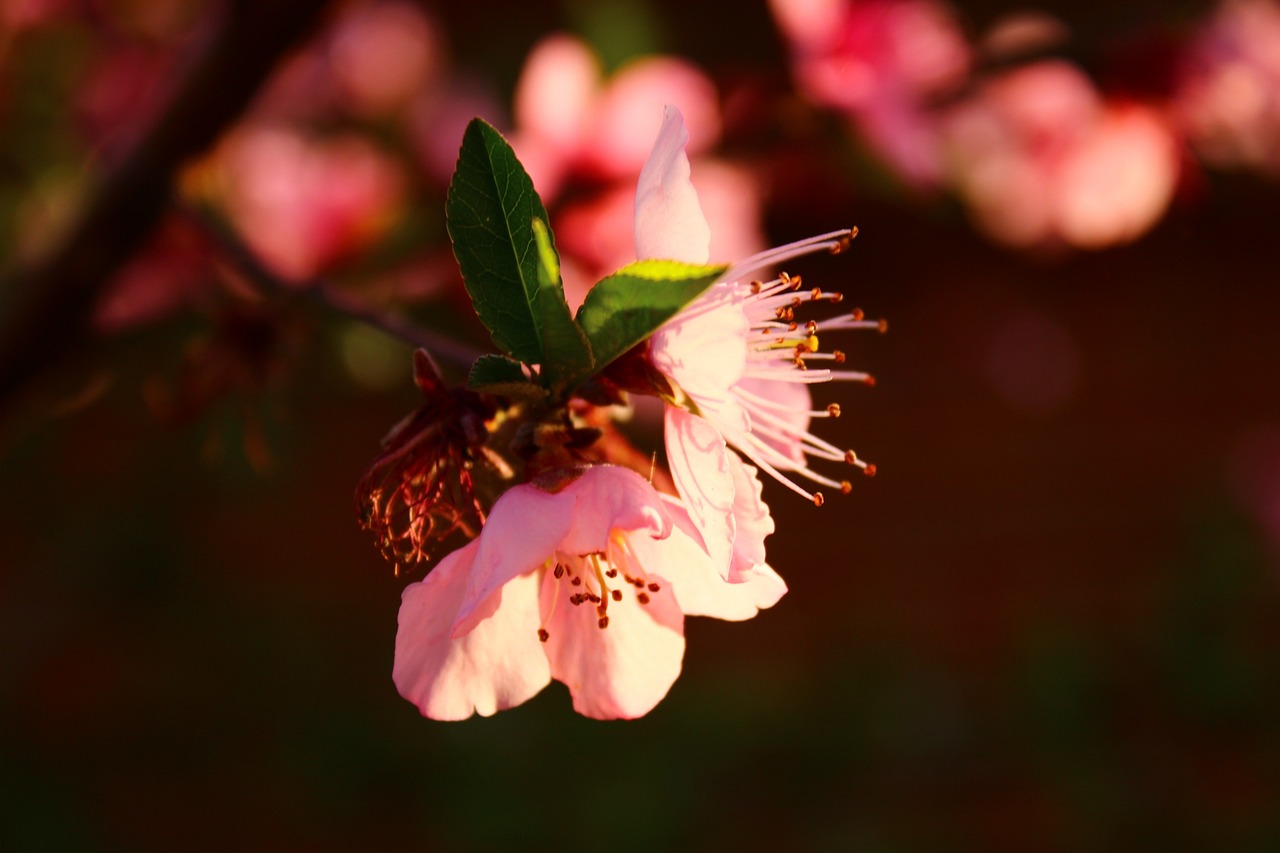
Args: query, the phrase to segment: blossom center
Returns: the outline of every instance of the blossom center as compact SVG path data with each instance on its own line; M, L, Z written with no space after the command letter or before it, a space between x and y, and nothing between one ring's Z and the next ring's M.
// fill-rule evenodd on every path
M646 605L663 590L662 584L650 578L635 557L624 534L616 531L611 535L606 551L576 554L559 551L546 561L545 568L556 586L551 601L551 610L546 614L538 631L539 639L545 643L551 637L545 626L557 607L563 606L564 602L573 608L593 607L597 628L604 630L610 626L609 605L623 601L626 595L633 595L639 605Z

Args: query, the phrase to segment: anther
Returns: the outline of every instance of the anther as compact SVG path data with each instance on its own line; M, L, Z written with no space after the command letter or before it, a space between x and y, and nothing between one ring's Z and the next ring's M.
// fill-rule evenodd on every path
M819 507L823 506L825 502L825 498L821 492L815 492L813 495L813 502L815 506Z
M575 586L580 586L582 583L582 579L576 576L571 579L571 584Z
M843 301L844 297L842 293L838 292L835 292L830 295L829 300L832 304L837 304Z
M579 593L575 593L569 597L569 600L572 605L577 606L581 605L584 599L583 595Z
M807 331L810 336L816 335L818 328L817 322L811 319L806 326Z
M605 572L606 576L612 579L617 577L618 572L616 568L611 568Z
M537 633L539 638L540 642L545 643L549 640L549 632L544 628L539 628Z
M811 334L805 342L809 352L817 352L820 346L818 337Z
M637 600L640 604L645 605L649 603L650 599L648 595L643 592L637 593Z
M621 590L615 590L617 589L611 591L611 596L614 601L622 601L622 594Z
M599 616L606 616L607 612L607 602L598 605L596 609Z
M750 282L750 290L753 295L759 294L763 286L763 283L757 280Z
M792 309L802 306L803 300L797 296L792 298L790 305Z
M794 321L788 324L788 331L793 332L797 331L798 327L797 323Z
M645 580L633 578L631 582L635 587L640 588L644 588L645 584Z
M562 577L564 573L564 566L560 564L556 564L554 571L554 576L557 580Z
M608 627L609 623L609 616L601 616L598 620L598 626L600 629L604 629Z
M835 364L843 364L846 360L846 356L844 352L839 350L833 350L832 357Z
M873 464L867 464L864 470L864 474L869 477L874 477L876 474L876 466Z
M856 453L851 449L845 451L844 458L845 463L852 465L858 464L858 459Z
M646 588L651 592L656 593L660 591L660 585L656 583L649 583Z
M874 376L868 375L863 381L867 387L876 387L876 380Z
M792 289L799 289L802 285L802 278L800 275L796 275L791 278L791 285Z
M861 308L854 308L851 314L852 319L856 322L861 322L865 318L865 314Z
M841 407L836 403L832 403L827 406L827 412L830 417L837 418L841 416Z
M820 288L812 288L811 295L811 300L815 301L821 298L822 292Z
M883 334L887 332L888 328L888 323L886 319L881 319L878 323L878 329L879 333Z
M851 482L847 480L843 480L840 484L841 493L846 495L851 493L852 489L852 486Z
M791 278L787 272L783 271L778 274L778 278L779 282L785 285L790 283Z

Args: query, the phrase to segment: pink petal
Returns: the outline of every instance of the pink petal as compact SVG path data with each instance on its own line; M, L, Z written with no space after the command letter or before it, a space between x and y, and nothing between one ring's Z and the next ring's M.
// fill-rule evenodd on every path
M452 628L452 635L459 638L474 629L480 621L490 616L496 606L495 593L516 577L536 570L553 557L557 548L575 522L574 497L569 487L557 493L548 493L528 483L513 487L501 496L491 511L479 537L475 540L476 552Z
M721 434L710 422L683 409L668 405L665 410L664 429L669 467L682 503L719 574L728 579L736 532L733 514L735 499L735 481L730 469L730 453Z
M518 575L531 572L553 560L557 551L579 555L606 551L612 530L643 531L658 538L666 535L671 527L655 489L639 474L619 466L597 465L586 468L580 476L556 493L548 493L530 484L516 485L496 502L482 530L471 576L453 628L453 636L461 636L490 614L493 603L493 593Z
M703 549L690 519L678 506L668 505L676 525L667 540L656 541L634 536L630 541L632 551L651 576L665 580L673 591L679 607L686 615L710 617L739 622L754 617L760 609L771 607L787 590L785 583L771 568L762 563L756 566L737 583L731 583L723 579Z
M641 259L664 259L705 264L709 257L710 229L700 208L696 192L690 180L690 165L684 149L689 137L679 110L669 106L664 109L663 123L651 153L639 176L635 204L635 232L637 257Z
M401 695L417 705L423 715L440 720L460 720L477 713L485 716L520 704L537 694L550 680L550 668L536 633L540 626L535 575L519 577L496 593L492 615L463 637L453 638L449 634L479 545L477 540L445 557L425 579L404 589L395 646L393 679Z
M748 417L731 393L731 387L741 379L746 368L749 321L740 303L732 297L731 287L717 285L661 327L651 338L650 355L653 365L694 400L704 416L716 423L723 434L749 429Z
M549 637L544 647L554 677L568 686L576 712L598 719L633 718L646 714L664 697L680 673L684 649L683 616L669 591L651 594L649 603L641 606L633 590L625 590L621 601L610 601L607 612L609 621L606 628L599 628L597 609L589 603L576 606L565 600L564 587L547 572L541 591L541 604ZM654 542L648 535L635 535L631 539Z
M738 583L749 579L765 562L765 552L764 539L775 531L775 526L767 506L762 499L762 484L754 467L746 464L735 454L729 454L734 487L734 502L732 510L735 524L735 535L733 545L733 559L727 579L731 582Z
M751 378L744 378L738 384L739 389L777 404L779 408L770 410L783 419L785 425L781 427L793 439L781 441L764 434L757 434L761 440L790 459L796 467L803 467L807 461L799 439L808 432L810 420L809 412L812 407L812 396L809 386L803 383Z
M646 479L630 469L611 465L593 465L564 490L574 497L573 523L558 548L566 553L581 555L606 551L612 531L631 531L655 538L664 538L672 528L658 493Z

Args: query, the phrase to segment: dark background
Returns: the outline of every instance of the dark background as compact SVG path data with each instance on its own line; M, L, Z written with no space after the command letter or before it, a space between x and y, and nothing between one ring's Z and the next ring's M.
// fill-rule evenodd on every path
M389 670L401 587L355 520L352 491L386 429L417 403L410 384L375 393L343 375L332 342L343 326L333 315L304 305L291 316L304 343L289 351L288 370L221 396L181 425L156 418L144 389L179 374L182 356L211 323L191 311L78 349L45 372L6 415L0 438L0 847L13 850L238 847L285 849L804 849L929 850L1274 849L1279 845L1280 532L1280 353L1273 231L1280 196L1274 182L1209 172L1136 244L1093 253L1015 254L979 238L951 205L841 187L817 201L784 195L764 224L777 243L853 221L862 231L851 253L797 263L798 271L891 322L889 335L852 337L843 349L878 376L878 387L829 390L845 409L838 429L880 473L818 510L770 483L765 490L778 523L769 556L792 590L776 607L741 625L690 619L684 674L658 708L641 721L604 723L578 718L558 683L521 708L458 724L427 721L395 693ZM743 69L785 83L786 67L764 11L651 6L664 45L727 75ZM543 30L583 25L585 6L495 6L495 34L480 30L479 9L437 9L459 56L508 87L528 46ZM1073 4L1059 13L1086 26L1105 18L1106 4ZM83 21L44 39L106 39ZM984 23L995 4L969 4L966 21ZM45 155L73 169L79 145ZM49 402L94 389L68 413ZM698 21L739 26L713 37Z

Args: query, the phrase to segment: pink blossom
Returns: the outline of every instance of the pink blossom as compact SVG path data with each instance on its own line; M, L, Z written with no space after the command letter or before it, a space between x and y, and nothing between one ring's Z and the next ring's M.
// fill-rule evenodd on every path
M859 133L909 181L926 187L937 183L942 172L936 129L929 102L963 82L970 62L970 50L950 6L931 0L771 0L770 6L792 49L794 75L801 90L817 103L845 112Z
M606 181L633 177L641 167L648 152L647 141L656 133L659 108L671 98L684 105L697 135L698 151L711 146L719 139L721 118L715 86L702 70L682 58L667 56L646 56L633 60L606 79L597 56L581 41L568 35L552 35L537 43L527 60L516 89L514 109L516 127L510 141L545 201L551 201L571 175Z
M513 487L496 502L478 538L448 556L422 581L406 587L400 611L393 676L400 692L430 718L452 720L514 707L533 697L553 678L567 685L578 713L601 719L638 717L648 712L665 696L681 670L686 614L741 621L774 604L787 590L779 577L764 565L747 583L725 584L698 539L698 534L678 502L658 494L642 477L626 468L597 465Z
M817 472L808 463L809 457L852 464L870 473L875 470L849 450L839 448L809 432L810 419L838 416L838 406L813 410L808 385L838 379L872 383L867 373L837 368L845 360L842 352L820 352L817 322L797 320L794 309L807 301L841 301L839 294L801 288L801 280L782 273L765 281L751 281L751 275L807 253L842 250L854 233L842 229L763 252L731 266L722 279L652 335L649 350L651 360L676 388L686 407L703 417L727 443L743 453L751 462L806 498L821 504L822 496L805 490L790 475L795 474L819 484L846 491L850 485ZM683 147L687 136L679 110L669 107L652 153L640 177L636 195L635 232L637 256L705 263L709 258L710 231L690 180L690 166ZM678 459L698 452L683 445L697 438L704 444L713 444L691 429L682 415L668 413L668 456ZM884 329L884 323L864 320L859 310L821 322L822 332L866 328ZM673 475L696 520L698 503L689 497L706 487L673 465ZM706 500L722 508L733 503L723 494ZM740 509L752 505L745 495L734 500ZM838 365L825 369L810 363Z
M1172 198L1178 175L1177 142L1170 126L1155 110L1140 104L1105 100L1081 71L1062 61L1045 61L1010 72L983 85L972 99L954 109L945 121L951 177L979 227L1001 242L1024 247L1064 243L1083 248L1097 248L1132 241L1157 223Z
M1280 173L1280 4L1270 0L1230 0L1222 3L1192 43L1181 66L1179 83L1175 95L1175 116L1199 154L1215 165L1255 168L1275 174Z
M286 127L251 125L239 129L224 143L214 167L226 194L227 211L248 243L277 273L292 279L307 279L377 240L388 230L403 201L403 177L395 161L364 139L350 134L327 139L313 138Z

